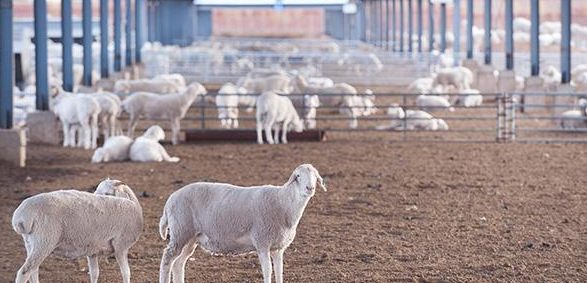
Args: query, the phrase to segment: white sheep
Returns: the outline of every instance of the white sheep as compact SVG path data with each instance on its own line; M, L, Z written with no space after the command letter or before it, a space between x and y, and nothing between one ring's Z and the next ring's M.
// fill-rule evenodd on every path
M171 74L160 74L153 77L153 80L164 80L175 83L179 89L187 86L185 78L181 74L177 73L173 73Z
M172 273L174 282L183 282L186 262L198 245L213 255L239 255L256 252L260 261L265 283L270 283L272 275L272 261L275 271L275 283L283 283L283 254L295 237L297 227L310 198L314 195L317 186L326 191L323 180L318 171L310 163L298 166L283 186L270 186L240 187L228 184L214 183L194 183L186 186L175 192L168 198L159 223L160 236L165 240L169 234L170 240L162 255L159 277L159 283L169 283Z
M246 89L248 93L255 94L259 94L266 91L275 91L281 93L291 93L291 78L286 75L271 75L271 76L255 78L249 77L244 77L240 79L237 83L237 89L242 87Z
M180 161L180 158L170 156L159 142L165 138L165 134L163 130L160 126L155 125L148 128L143 135L137 138L130 147L129 154L130 160L134 162L161 162L163 161L175 163Z
M432 92L433 86L434 78L430 77L425 77L427 78L419 78L415 80L408 86L408 90L410 91L414 91L419 94L429 94Z
M304 95L304 111L305 109L304 118L304 122L305 128L310 129L315 129L316 127L316 119L317 109L320 105L320 103L318 95Z
M133 138L135 129L140 118L160 120L167 119L171 121L172 137L172 143L175 145L179 143L180 120L184 118L189 108L197 97L205 94L206 90L200 83L194 82L187 87L182 93L169 94L165 95L146 92L138 92L134 93L125 99L122 104L123 110L130 114L130 118L128 132L128 136Z
M215 98L215 103L217 107L218 117L221 122L221 126L228 129L233 128L238 128L238 118L239 110L238 108L240 100L241 102L240 96L244 95L248 92L244 87L238 88L233 84L231 83L225 83L218 92L218 94Z
M112 136L107 138L103 146L96 149L92 157L92 163L96 163L116 161L124 161L129 159L129 153L131 145L134 141L132 139L126 136Z
M570 129L587 128L587 100L583 98L579 100L578 105L581 109L575 109L564 111L561 115L560 126L564 129Z
M343 97L343 103L344 107L340 108L340 113L345 114L350 117L350 123L349 127L352 129L356 129L358 126L358 122L357 118L364 116L369 116L376 113L377 109L374 102L375 98L372 91L368 90L366 94L361 96L357 95L348 95Z
M521 17L516 17L513 21L513 31L515 32L530 33L531 27L531 21L525 18Z
M432 87L434 88L440 86L442 86L445 91L448 87L453 86L459 91L470 88L470 86L473 82L473 74L468 68L460 66L456 66L458 67L444 68L437 71L435 78L434 76Z
M466 107L470 107L481 106L483 102L483 96L481 95L479 90L475 89L465 89L467 90L463 90L459 93L461 94L458 98L458 104L461 104Z
M312 85L319 87L330 87L334 86L334 83L332 79L327 77L310 77L308 78L308 82L311 86Z
M552 91L556 90L561 81L562 77L562 75L558 70L557 68L551 65L550 65L540 71L540 76L543 80L543 84L546 89Z
M117 180L106 180L101 182L94 194L75 190L62 190L39 194L23 201L15 211L12 218L12 228L23 237L27 253L27 257L24 263L17 273L15 283L33 282L39 283L39 267L46 257L51 254L68 259L87 257L91 283L97 283L99 271L98 266L98 256L103 253L114 254L120 267L124 283L130 283L130 269L128 263L128 251L138 240L143 228L142 209L135 195L128 186Z
M265 129L266 138L268 143L271 144L279 143L279 131L281 126L282 135L281 137L282 143L287 144L287 132L292 128L297 132L303 131L304 124L300 118L291 100L287 97L281 96L274 92L268 91L258 97L256 107L256 126L257 140L259 144L263 144L262 130ZM274 131L275 138L272 137L272 128Z
M434 110L434 109L438 109L442 108L446 109L451 112L454 112L454 108L451 105L451 104L446 97L435 95L419 95L416 100L416 105L424 109L430 108Z
M99 121L101 121L101 125L103 130L103 134L105 139L116 134L117 117L120 116L122 110L121 107L121 102L119 97L112 93L101 91L103 92L99 92L88 94L95 99L100 105L101 110L99 116Z
M119 80L115 82L114 87L114 92L124 96L130 94L137 92L148 92L162 94L178 93L180 89L175 81L173 81L166 79L140 79L138 80Z
M392 119L390 125L378 126L377 129L382 130L392 129L395 130L427 130L431 131L444 130L448 130L449 128L445 121L439 118L435 118L430 114L421 110L409 110L405 111L396 104L392 104L387 110L387 115Z
M52 107L53 112L60 120L63 126L63 134L64 138L63 145L65 147L71 146L72 147L76 146L75 139L76 126L80 126L81 130L78 145L83 145L85 149L97 148L98 124L98 117L101 111L100 105L96 99L90 96L70 93L61 90L60 94L53 100Z

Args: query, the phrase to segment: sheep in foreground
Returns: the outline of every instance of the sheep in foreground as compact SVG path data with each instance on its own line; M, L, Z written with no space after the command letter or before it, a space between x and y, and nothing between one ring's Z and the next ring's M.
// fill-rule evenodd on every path
M238 108L240 100L239 94L242 95L246 94L247 92L245 88L236 88L235 84L229 83L225 83L218 92L218 94L215 98L215 102L217 107L218 117L221 122L221 126L228 129L233 128L238 128L238 118L239 110Z
M129 154L131 161L136 162L161 162L163 161L175 163L180 161L180 157L170 157L164 148L158 141L165 139L165 134L163 130L160 126L155 125L148 128L143 135L135 140L130 147Z
M101 111L100 105L96 99L87 95L75 95L61 90L60 94L54 99L52 108L54 113L60 120L63 126L63 134L64 138L63 145L65 147L71 146L72 147L76 146L75 137L76 128L79 124L81 128L78 145L83 145L85 149L97 148L98 124L98 117Z
M131 145L134 141L132 139L126 136L113 136L108 138L107 138L103 146L96 149L92 157L92 163L96 163L116 161L124 161L129 159L129 153Z
M451 105L451 104L446 97L434 95L419 95L416 100L416 105L424 109L426 109L430 108L434 110L435 109L446 109L451 112L454 112L454 108Z
M91 283L97 283L99 271L98 266L98 256L105 253L114 255L120 267L124 283L130 283L130 271L128 263L128 251L138 240L143 228L142 209L134 193L128 186L117 180L106 180L101 182L94 194L75 190L62 190L39 194L23 201L15 211L12 218L12 228L23 237L27 253L27 257L24 263L17 273L15 283L33 282L38 283L39 267L46 257L51 254L68 259L75 259L81 257L87 257Z
M390 129L397 130L428 130L432 131L443 130L449 130L448 126L444 120L439 118L435 118L430 114L424 111L418 110L409 110L405 111L396 104L392 104L387 110L387 115L392 119L390 125L377 126L377 130L386 130Z
M287 182L282 186L270 186L240 187L228 184L212 183L195 183L188 185L173 193L167 201L159 225L160 236L165 240L170 235L170 242L163 252L160 268L159 283L168 283L172 273L174 282L183 282L186 262L198 245L212 254L225 255L239 255L257 252L262 268L264 283L270 283L272 275L272 262L275 269L275 282L283 283L283 253L295 238L297 227L310 198L314 195L317 185L326 191L322 177L312 165L304 164L295 169Z
M170 94L164 95L146 92L138 92L131 95L124 100L122 104L122 109L130 114L130 118L128 130L128 136L134 138L134 132L140 117L157 120L169 119L171 121L172 137L172 143L175 145L179 143L180 120L184 118L189 108L197 97L206 93L205 88L199 83L196 82L191 84L181 93Z
M287 138L287 132L292 128L297 132L303 131L304 125L297 112L291 100L287 97L278 95L274 92L265 92L260 96L258 97L256 107L256 125L257 139L259 144L263 144L262 130L265 129L266 139L269 144L279 143L279 131L281 126L282 135L281 138L284 144L288 143ZM275 132L275 138L272 137L272 128Z

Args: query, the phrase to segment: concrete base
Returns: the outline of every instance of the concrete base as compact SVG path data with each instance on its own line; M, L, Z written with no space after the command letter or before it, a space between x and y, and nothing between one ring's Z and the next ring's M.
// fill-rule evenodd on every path
M478 67L477 76L477 89L482 93L486 93L491 94L497 92L497 83L496 78L494 75L494 68L490 65L482 65Z
M472 85L471 84L471 88L477 88L478 76L478 71L477 73L478 68L478 65L476 60L472 59L466 59L462 61L462 66L468 68L473 74L474 81Z
M22 129L0 129L0 161L4 161L19 167L26 167L26 132Z
M499 73L498 80L498 90L501 92L514 92L516 89L516 85L515 72L512 70L504 70Z
M536 93L544 93L543 83L543 79L538 76L533 76L525 78L525 92ZM524 104L545 104L547 96L543 95L526 95L522 98ZM544 110L544 107L528 107L524 106L524 112L533 111L537 111Z
M31 143L54 144L60 144L61 140L59 130L61 126L56 116L52 112L48 111L38 111L36 112L32 112L27 115L28 141Z
M561 95L557 96L554 96L554 104L577 104L577 96L565 95ZM572 93L575 91L573 87L569 84L562 84L558 86L557 92L565 94ZM563 112L567 110L571 107L553 107L553 115L558 116Z

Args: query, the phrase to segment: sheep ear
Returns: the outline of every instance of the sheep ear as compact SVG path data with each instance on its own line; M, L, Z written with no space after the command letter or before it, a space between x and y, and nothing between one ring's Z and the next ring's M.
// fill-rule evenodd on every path
M126 184L120 181L118 181L113 184L115 186L113 187L118 187Z
M313 168L313 172L317 178L318 184L322 190L326 192L327 190L326 185L325 187L325 182L317 170L318 169Z

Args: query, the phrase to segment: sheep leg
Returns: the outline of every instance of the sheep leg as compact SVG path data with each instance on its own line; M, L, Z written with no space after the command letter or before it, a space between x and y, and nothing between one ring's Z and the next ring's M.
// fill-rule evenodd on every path
M129 121L129 125L127 131L127 136L131 138L134 138L134 134L136 127L138 123L138 116L135 115L131 113Z
M179 142L179 136L180 124L180 120L178 119L174 119L171 121L172 137L172 143L173 145L177 145Z
M288 143L287 136L287 130L289 122L284 122L282 126L282 135L281 137L283 145Z
M274 123L274 120L270 120L272 121L266 121L265 126L265 133L267 141L269 144L273 144L276 142L273 140L272 133L272 127Z
M85 121L81 122L82 135L81 135L83 138L83 147L86 149L90 149L91 145L91 139L92 139L91 135L91 131L89 123L88 122L90 121Z
M263 274L264 282L265 283L271 283L272 267L271 261L270 254L268 250L264 250L266 251L258 251L258 255L261 265Z
M99 272L98 260L98 256L94 255L92 255L87 257L89 270L90 278L90 282L92 283L96 283L98 282Z
M262 125L260 119L257 119L256 126L257 140L258 144L263 144L262 129Z
M279 133L280 125L276 123L275 125L274 123L273 130L274 131L273 134L275 144L279 144Z
M117 251L115 251L115 257L119 265L123 279L123 283L130 283L130 270L128 262L128 248L127 250Z
M234 109L232 124L233 129L234 128L238 128L239 126L238 117L239 111L237 107L235 108Z
M100 119L102 124L102 133L104 137L104 139L107 139L109 135L109 131L108 122L109 118L105 115L101 115Z
M284 251L283 249L279 249L271 252L271 257L273 262L275 277L275 282L278 283L283 283L283 257Z
M97 148L98 128L98 114L96 114L91 117L90 125L91 127L91 148L93 149Z
M68 147L70 144L70 131L68 123L62 122L63 130L63 147Z
M31 277L30 275L29 282L32 283L39 283L39 269L37 266L31 273Z
M38 242L30 245L31 248L30 253L27 248L27 257L24 263L18 271L16 276L15 283L25 283L30 280L34 283L38 282L38 269L40 265L49 254L53 251L51 243L44 243Z
M160 155L163 161L175 163L180 161L180 158L178 157L172 157L167 153L165 149L161 144L157 144ZM162 160L156 160L159 162Z
M109 127L110 131L110 136L116 136L116 129L117 119L116 115L112 114L114 115L110 115Z
M189 258L194 252L197 246L196 240L193 240L184 247L183 248L181 253L179 257L175 261L172 265L172 273L173 283L185 283L185 267L186 263Z
M174 241L175 235L171 230L171 240L167 247L164 249L160 265L159 283L169 283L171 280L171 267L174 262L181 253L183 248L187 242L187 240L178 241Z

